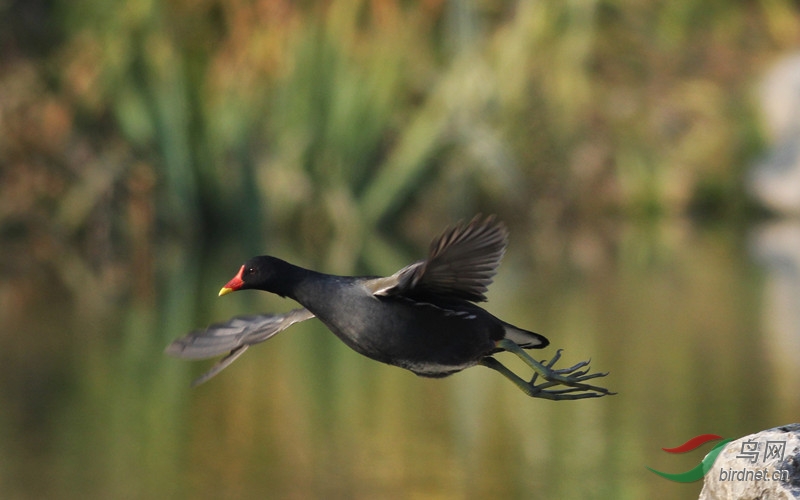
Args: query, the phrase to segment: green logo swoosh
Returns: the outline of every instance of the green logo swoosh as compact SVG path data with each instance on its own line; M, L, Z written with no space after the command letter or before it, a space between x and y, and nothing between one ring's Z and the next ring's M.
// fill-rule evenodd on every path
M700 479L710 470L719 454L724 446L734 439L725 439L716 445L704 458L697 466L690 470L685 472L672 474L659 471L647 466L647 469L669 480L684 483L693 482Z

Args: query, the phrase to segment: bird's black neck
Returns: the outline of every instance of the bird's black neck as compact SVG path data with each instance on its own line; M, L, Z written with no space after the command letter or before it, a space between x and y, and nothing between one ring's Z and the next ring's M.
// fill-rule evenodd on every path
M279 277L270 283L269 291L281 296L290 298L301 302L303 297L316 287L327 275L294 265L280 259L274 258L273 266L275 271L275 276Z

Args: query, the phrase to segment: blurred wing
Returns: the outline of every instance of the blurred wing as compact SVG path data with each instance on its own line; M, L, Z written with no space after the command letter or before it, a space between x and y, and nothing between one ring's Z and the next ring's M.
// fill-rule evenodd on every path
M190 385L193 388L209 380L215 376L225 368L231 364L249 348L249 345L245 344L233 350L218 362L209 370L199 377L193 380Z
M212 357L224 354L228 354L208 372L193 382L193 386L203 383L218 373L233 362L250 346L267 340L276 334L294 324L315 317L312 313L305 309L296 309L284 314L247 316L236 317L226 322L212 325L205 329L192 332L174 341L165 349L165 353L172 356L189 359L200 359Z
M367 284L375 295L413 295L417 293L426 293L447 297L459 298L475 302L486 301L485 294L505 252L508 234L505 225L493 216L483 218L479 215L467 223L460 223L444 232L432 242L427 259L407 266L391 276L372 280Z

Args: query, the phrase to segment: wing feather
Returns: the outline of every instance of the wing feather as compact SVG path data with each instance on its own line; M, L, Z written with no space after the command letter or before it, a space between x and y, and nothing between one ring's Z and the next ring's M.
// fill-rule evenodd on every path
M405 267L390 277L374 279L368 284L376 295L410 295L425 293L446 297L459 298L475 302L486 301L485 293L490 285L506 249L508 232L504 224L492 216L484 218L479 215L467 223L461 222L446 230L431 243L428 258Z
M297 322L307 320L315 316L306 309L296 309L284 314L255 315L235 317L225 322L212 325L202 330L194 331L174 341L166 348L165 352L170 355L181 358L194 359L202 359L224 354L243 345L251 345L265 341L286 328Z
M165 349L165 353L175 357L191 359L203 359L225 354L225 356L208 371L193 382L192 386L198 385L210 379L228 366L246 351L250 346L267 340L295 323L315 317L310 311L302 308L290 311L284 314L257 315L235 317L225 322L212 325L205 329L194 331L174 341Z

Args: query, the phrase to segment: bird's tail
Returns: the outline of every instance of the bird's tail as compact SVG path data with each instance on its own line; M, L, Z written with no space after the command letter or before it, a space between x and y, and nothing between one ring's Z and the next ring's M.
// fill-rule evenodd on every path
M503 322L503 324L505 331L505 338L512 341L521 347L527 349L537 349L547 347L549 344L549 340L545 337L539 334L519 328L507 323Z

